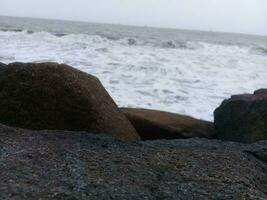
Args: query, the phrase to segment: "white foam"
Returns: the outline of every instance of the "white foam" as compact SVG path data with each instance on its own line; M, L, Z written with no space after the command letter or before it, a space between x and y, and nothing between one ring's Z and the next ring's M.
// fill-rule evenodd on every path
M46 32L39 32L27 35L27 31L19 32L0 32L0 61L6 63L17 61L28 62L41 62L52 61L69 64L79 69L97 76L115 100L119 106L139 107L150 108L190 115L202 119L213 120L213 111L221 103L223 99L227 98L232 94L251 92L259 88L267 87L267 55L254 50L247 46L224 45L190 41L185 43L167 42L164 47L164 42L156 43L144 41L133 38L125 38L114 40L96 35L76 34L72 34L59 37Z

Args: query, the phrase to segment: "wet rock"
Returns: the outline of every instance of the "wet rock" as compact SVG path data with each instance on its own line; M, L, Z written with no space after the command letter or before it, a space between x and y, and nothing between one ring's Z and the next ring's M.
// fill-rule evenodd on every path
M218 134L218 138L225 140L235 141L239 142L248 143L252 143L261 140L267 140L267 89L261 89L256 91L252 94L234 95L230 99L226 100L216 109L214 113L215 121L215 126L217 130Z
M152 110L145 109L125 108L120 108L126 116L133 125L142 139L145 140L166 139L187 138L198 137L213 138L215 134L213 123L201 120L195 119L191 117L167 112Z
M24 200L47 199L107 200L116 199L134 200L181 199L217 200L221 199L267 199L266 164L264 157L264 151L266 155L267 141L250 145L197 138L174 140L160 140L131 143L125 143L106 135L83 132L55 131L32 131L12 128L0 125L0 200L13 199Z
M0 73L0 122L11 126L37 130L45 129L72 130L87 131L95 133L107 133L122 140L133 141L139 140L139 137L134 128L126 118L120 111L117 106L97 78L66 65L54 63L12 63Z

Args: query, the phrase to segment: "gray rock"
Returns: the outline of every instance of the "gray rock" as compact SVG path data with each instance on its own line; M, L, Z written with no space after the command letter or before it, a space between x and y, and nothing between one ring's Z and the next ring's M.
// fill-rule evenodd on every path
M115 139L108 135L92 134L84 132L50 131L31 131L12 128L0 125L0 200L34 200L38 199L105 200L117 199L134 200L156 200L160 199L173 200L185 199L192 200L197 199L201 200L212 199L216 200L235 199L267 199L267 155L267 141L257 143L249 145L230 142L222 142L217 140L201 139L162 140L130 143L126 143Z
M214 115L214 122L217 132L218 139L234 141L246 143L252 143L261 140L267 140L267 89L261 89L256 91L252 94L234 95L230 99L226 100L215 110Z

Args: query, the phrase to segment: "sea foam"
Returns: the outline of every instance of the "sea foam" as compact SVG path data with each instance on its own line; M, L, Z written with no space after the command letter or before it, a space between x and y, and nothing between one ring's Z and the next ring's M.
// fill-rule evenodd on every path
M119 106L139 107L163 110L188 115L207 120L213 120L213 111L223 100L233 94L251 92L259 88L267 87L267 56L266 45L246 45L208 42L204 41L183 41L166 39L131 37L111 37L100 34L74 34L52 33L44 31L35 32L24 30L1 30L0 35L0 62L8 63L16 61L27 62L46 62L50 61L68 64L83 71L90 73L98 77Z

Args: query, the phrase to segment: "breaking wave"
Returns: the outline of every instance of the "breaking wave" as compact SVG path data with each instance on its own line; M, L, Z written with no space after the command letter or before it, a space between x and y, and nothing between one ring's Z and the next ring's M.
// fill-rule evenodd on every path
M261 46L257 46L252 48L252 52L255 52L260 54L267 55L267 47Z
M8 63L16 61L29 62L57 62L69 64L79 69L99 77L101 81L119 106L140 107L156 109L191 115L202 119L213 120L213 110L226 98L233 94L253 91L262 87L267 87L266 81L267 77L267 47L263 45L250 45L234 43L219 43L203 41L187 41L167 38L163 36L156 39L150 36L142 37L137 34L117 34L113 32L94 32L94 34L69 34L58 32L36 31L20 29L11 29L7 28L0 30L0 62Z
M96 35L82 34L76 34L56 33L44 32L46 31L39 32L35 32L31 30L18 29L14 29L2 28L0 31L3 32L27 34L31 34L42 37L46 36L48 38L56 37L71 42L71 39L75 43L79 42L85 44L100 43L102 42L107 43L111 43L109 44L115 43L126 46L150 46L160 48L176 49L193 50L204 48L210 45L227 46L236 46L239 48L244 48L244 46L240 44L234 43L211 43L195 41L188 41L166 40L150 39L144 40L139 38L127 37L121 37L98 32ZM263 54L267 55L267 47L261 45L259 46L252 45L250 46L245 46L247 48L253 53Z
M179 49L185 49L192 50L196 49L201 48L204 46L199 42L185 42L170 40L165 40L161 41L157 40L144 40L136 38L122 37L118 37L110 36L106 34L100 33L96 35L80 34L70 34L60 33L38 32L34 32L30 30L16 29L1 29L0 31L5 32L27 34L32 34L35 36L46 37L51 39L52 36L56 37L70 41L72 40L75 44L78 41L87 44L93 42L98 43L102 42L117 43L121 45L130 46L150 46L162 48Z

